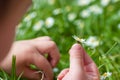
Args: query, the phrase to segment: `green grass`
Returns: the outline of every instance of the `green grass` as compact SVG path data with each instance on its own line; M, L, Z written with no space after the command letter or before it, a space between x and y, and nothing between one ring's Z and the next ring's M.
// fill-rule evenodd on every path
M16 73L16 56L13 55L12 60L12 67L11 74L10 75L5 72L4 70L0 69L0 80L20 80L22 75L22 72L17 78Z
M81 38L87 39L91 36L95 36L99 42L100 43L97 47L93 48L90 47L86 45L83 45L86 50L86 52L90 55L97 65L99 69L99 71L101 75L105 73L106 72L112 72L112 76L111 76L105 80L119 80L120 78L120 65L119 67L120 61L120 14L120 2L119 0L116 2L111 2L115 0L110 0L109 4L108 4L104 7L101 5L100 0L95 0L88 5L82 6L78 6L77 4L77 0L52 0L55 1L55 3L54 4L50 4L47 2L48 0L33 0L33 4L29 11L27 12L21 21L17 31L16 40L19 40L30 39L42 36L50 36L56 43L57 44L61 54L61 59L57 67L60 70L57 72L55 72L55 76L57 76L60 71L65 68L69 67L69 56L68 52L70 48L75 42L75 40L71 37L74 35L76 35ZM99 14L96 14L92 12L91 12L89 16L85 18L83 18L81 14L83 10L85 10L89 9L92 5L98 5L102 10L103 11ZM47 27L46 24L43 24L41 28L37 30L34 30L33 28L38 21L41 20L44 22L48 17L52 17L54 19L54 23L52 27ZM71 13L75 13L76 17L72 20L70 20L69 21L68 16ZM56 9L60 9L60 11L57 15L53 14L53 11ZM30 13L34 13L34 15L31 19L31 16L26 19L30 19L26 21L25 20L26 16L32 14ZM4 80L8 80L5 72L1 71L3 76L6 76ZM95 7L95 10L100 10ZM67 60L67 65L66 63Z

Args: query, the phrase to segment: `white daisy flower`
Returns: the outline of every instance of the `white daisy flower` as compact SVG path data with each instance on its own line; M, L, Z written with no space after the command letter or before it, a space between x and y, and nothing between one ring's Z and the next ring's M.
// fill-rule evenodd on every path
M60 14L61 13L61 9L60 8L56 8L58 9L53 10L53 14L56 15Z
M93 1L91 0L78 0L77 2L79 6L84 6L88 5Z
M23 35L25 34L25 30L17 29L16 32L16 34Z
M90 47L93 48L97 47L99 44L99 42L95 36L91 36L86 40L85 44Z
M48 17L45 22L45 24L47 28L51 28L54 24L54 22L55 22L53 17Z
M118 29L120 29L120 24L118 24Z
M82 29L83 29L85 25L84 21L80 20L76 20L74 23L76 26Z
M111 76L113 74L110 72L105 72L100 78L100 80L105 80L106 78Z
M41 20L36 23L35 24L33 27L34 32L35 31L38 31L43 27L44 23L44 22L45 21Z
M54 73L59 72L59 69L57 68L53 68L53 72L56 72Z
M23 26L22 25L21 23L17 25L16 30L16 34L19 34L21 30L19 29Z
M101 5L103 6L107 6L110 2L110 0L101 0Z
M68 13L71 9L71 6L66 6L65 8Z
M80 14L81 17L83 18L87 18L91 15L90 10L86 9L87 10L83 10Z
M97 15L98 14L102 14L103 13L103 9L99 6L97 5L93 5L88 8L90 11L92 13Z
M71 21L72 21L78 16L74 13L69 13L68 16L68 20Z
M51 5L55 4L55 0L47 0L49 2L47 3Z
M113 4L114 3L118 1L120 0L112 0Z
M33 12L29 14L24 18L25 23L26 22L28 22L35 17L36 17L37 13L36 15L36 12Z
M1 78L0 76L0 80L4 80Z
M21 28L22 27L22 23L19 23L17 26L17 28Z
M83 43L85 43L85 39L81 39L75 35L73 37L77 42L85 44Z

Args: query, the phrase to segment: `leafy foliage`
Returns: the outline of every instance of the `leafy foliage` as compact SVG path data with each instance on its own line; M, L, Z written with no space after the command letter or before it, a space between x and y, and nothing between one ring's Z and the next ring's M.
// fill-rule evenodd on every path
M90 47L90 44L89 46L85 45L83 45L86 50L86 52L90 55L97 65L99 69L101 75L105 73L106 72L112 72L112 75L108 78L105 79L108 80L116 80L120 79L120 68L119 63L120 65L120 58L119 60L120 54L120 27L120 1L118 0L33 0L33 4L29 11L25 15L18 26L18 28L16 32L16 40L19 40L30 39L42 36L50 36L56 43L61 53L61 59L59 63L56 68L59 70L55 72L55 76L57 76L60 71L65 68L69 67L69 57L68 52L70 48L75 41L72 37L73 35L77 35L78 37L83 38L89 41L89 37L95 37L99 44L93 48ZM3 71L1 71L1 75L3 76L5 80L8 80L8 75ZM79 1L87 1L83 3ZM104 2L104 1L108 1L109 2ZM94 45L94 40L93 43Z

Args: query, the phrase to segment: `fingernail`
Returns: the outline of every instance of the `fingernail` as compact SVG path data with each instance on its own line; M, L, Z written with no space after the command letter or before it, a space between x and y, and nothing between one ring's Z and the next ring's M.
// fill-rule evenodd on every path
M72 48L76 49L80 49L80 44L77 44L77 43L73 45Z

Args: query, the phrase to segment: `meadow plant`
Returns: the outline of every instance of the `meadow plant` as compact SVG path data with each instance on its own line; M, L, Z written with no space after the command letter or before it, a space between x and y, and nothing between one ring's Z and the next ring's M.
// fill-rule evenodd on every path
M41 36L50 36L56 43L57 44L61 54L61 58L58 65L57 65L55 69L53 69L55 76L54 80L56 80L56 77L60 72L62 70L65 68L69 67L69 56L68 52L71 46L76 42L72 37L72 35L77 41L81 42L86 51L91 57L94 61L98 67L101 76L101 80L119 80L120 78L120 65L119 67L120 61L120 11L120 1L118 0L67 0L33 0L33 5L25 15L18 26L16 32L16 40L32 39ZM12 68L13 72L11 76L5 73L2 69L0 72L0 80L11 80L12 76L14 78L12 80L17 79L13 74L15 70L15 67ZM28 80L26 79L22 79L22 78L19 80ZM74 35L75 35L77 36L73 36Z

